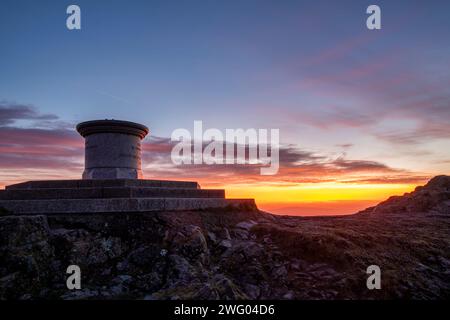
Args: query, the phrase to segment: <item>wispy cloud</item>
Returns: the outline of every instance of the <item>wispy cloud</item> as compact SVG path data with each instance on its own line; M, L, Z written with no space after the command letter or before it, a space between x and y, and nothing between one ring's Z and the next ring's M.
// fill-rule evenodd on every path
M76 134L71 125L59 120L58 116L51 114L42 114L34 107L18 104L0 104L0 169L0 185L25 180L54 177L73 173L72 177L82 170L83 144L82 138ZM18 126L22 120L33 120L26 126Z
M59 118L55 115L51 114L42 114L37 111L33 106L13 103L9 103L4 101L0 101L0 125L7 125L12 124L18 120L55 120Z
M334 62L327 65L327 59L320 68L305 69L301 79L291 90L309 96L308 102L304 102L294 110L288 110L288 121L305 124L323 130L336 130L349 128L360 130L362 134L371 136L381 141L396 145L401 144L415 145L441 139L450 139L450 74L425 72L420 64L414 65L416 60L405 59L406 51L393 47L380 55L375 55L373 59L360 61L351 55L343 57L344 61L337 66Z
M209 165L204 164L175 166L171 160L171 151L174 144L169 138L152 136L143 141L143 158L144 172L148 178L181 179L198 180L209 185L218 184L253 184L277 186L291 186L308 183L340 182L345 183L406 183L423 182L428 176L422 173L417 173L399 168L393 168L381 162L348 158L344 155L336 156L325 153L313 152L299 148L294 145L282 145L280 149L280 168L278 174L273 176L260 176L260 164L251 165L237 164ZM75 131L72 125L62 126L50 126L51 129L43 129L39 123L35 123L36 127L23 127L17 126L16 122L23 119L32 119L36 121L59 121L58 117L51 115L41 115L36 110L24 112L22 106L7 106L8 112L4 112L4 119L8 119L8 126L0 126L0 167L4 169L0 175L0 182L11 181L11 172L28 172L34 170L45 172L65 172L69 171L72 177L80 176L83 168L83 140ZM343 143L342 148L349 148L351 144ZM35 178L30 175L26 180Z
M260 170L261 164L248 165L236 164L209 165L205 164L173 166L170 159L170 153L174 144L169 138L151 137L143 145L145 169L148 175L166 178L175 178L180 177L210 182L215 181L222 184L248 184L255 183L271 185L288 186L307 183L336 182L370 183L371 179L376 183L375 178L382 180L386 183L419 183L425 181L429 176L423 174L411 172L400 168L392 168L378 161L348 159L343 156L334 157L330 155L310 152L291 145L285 145L280 148L280 168L278 174L273 176L260 176Z

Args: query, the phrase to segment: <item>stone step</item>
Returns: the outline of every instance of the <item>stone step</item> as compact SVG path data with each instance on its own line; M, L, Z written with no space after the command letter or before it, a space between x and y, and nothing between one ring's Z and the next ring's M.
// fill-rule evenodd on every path
M119 213L126 214L136 212L163 211L198 210L216 208L226 208L228 207L245 210L256 210L257 208L253 199L234 199L212 198L114 198L110 199L71 199L49 200L0 200L0 206L13 214L23 215L28 214L55 214L78 213L86 214L93 213Z
M90 180L86 179L81 179L79 180L53 180L31 181L6 186L6 190L27 189L41 189L80 188L116 187L150 187L171 188L194 189L200 189L199 183L192 181L181 181L159 180L133 179L104 179L106 180L94 179Z
M19 189L13 189L9 188L5 190L0 190L0 200L22 200L79 199L125 198L212 198L225 198L225 191L222 189L204 189L182 188L141 187L105 187L89 188L41 188Z

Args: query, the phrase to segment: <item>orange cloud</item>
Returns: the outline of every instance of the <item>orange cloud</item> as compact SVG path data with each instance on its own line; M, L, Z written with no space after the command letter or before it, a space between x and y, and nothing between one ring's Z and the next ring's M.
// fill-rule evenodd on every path
M426 180L429 176L397 168L392 168L378 161L351 159L341 156L336 158L325 154L314 153L289 145L280 147L280 168L278 174L271 176L260 176L260 165L245 165L241 164L225 165L188 165L176 166L171 163L170 154L174 144L168 138L151 137L143 141L143 156L144 172L147 178L158 179L182 179L199 181L203 187L225 188L228 197L255 198L261 208L281 213L297 208L301 210L308 208L307 212L315 212L326 207L332 209L328 213L340 213L370 202L381 200L392 194L401 193ZM8 108L7 112L0 113L8 126L0 126L0 186L25 180L44 179L80 178L83 167L83 139L69 126L58 126L48 129L12 126L20 117L38 119L42 117L37 113L14 113ZM52 115L46 115L41 121L47 121Z

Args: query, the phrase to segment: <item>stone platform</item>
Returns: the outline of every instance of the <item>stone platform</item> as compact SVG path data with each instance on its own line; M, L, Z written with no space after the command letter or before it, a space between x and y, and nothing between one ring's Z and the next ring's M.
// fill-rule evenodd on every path
M155 187L178 188L200 189L198 182L186 181L154 180L140 179L81 179L79 180L43 180L31 181L10 185L5 187L6 190L26 189L71 188L76 189L94 187Z
M0 190L0 206L15 214L43 214L76 213L143 212L150 211L181 210L196 210L212 208L237 207L257 209L253 199L226 199L224 190L218 189L201 189L197 182L135 179L109 179L107 180L63 180L31 181L7 186L5 190Z

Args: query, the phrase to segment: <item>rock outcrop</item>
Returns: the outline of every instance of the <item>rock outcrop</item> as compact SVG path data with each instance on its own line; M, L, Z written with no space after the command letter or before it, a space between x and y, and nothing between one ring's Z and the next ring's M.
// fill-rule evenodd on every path
M276 216L250 208L223 208L193 211L37 215L17 216L2 211L0 218L0 299L393 299L450 299L450 217L448 210L450 177L441 176L433 179L426 185L402 197L394 197L359 214L341 217L306 217ZM77 264L81 269L81 290L70 290L66 288L67 266ZM368 266L376 264L381 268L381 290L369 290L366 285Z
M414 213L417 212L430 212L438 214L450 214L450 176L441 175L433 178L424 186L418 186L412 193L406 193L402 196L393 196L374 207L363 210L362 213L385 213L408 212Z

